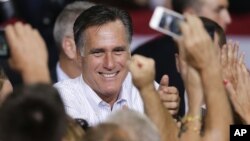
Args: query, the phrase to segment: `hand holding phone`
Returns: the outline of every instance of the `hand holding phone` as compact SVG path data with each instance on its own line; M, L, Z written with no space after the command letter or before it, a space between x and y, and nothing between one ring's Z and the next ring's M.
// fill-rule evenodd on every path
M180 27L180 23L184 21L184 17L182 15L171 10L163 7L157 7L154 11L153 15L151 18L150 23L150 27L158 31L171 36L174 38L178 38L181 34Z

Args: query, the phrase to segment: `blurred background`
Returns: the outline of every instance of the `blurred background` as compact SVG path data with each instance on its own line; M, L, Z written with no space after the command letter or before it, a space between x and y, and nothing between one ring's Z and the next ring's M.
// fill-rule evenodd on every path
M5 25L19 20L30 23L34 27L38 29L44 38L47 44L49 53L49 67L51 68L55 65L58 58L58 53L53 40L52 31L54 24L55 19L64 6L75 0L0 0L0 27L4 27ZM134 28L135 35L133 42L131 46L133 50L139 45L152 38L161 34L149 28L148 23L152 14L154 7L158 5L164 5L170 8L169 0L89 0L98 3L102 3L119 7L128 10L132 17ZM229 26L227 32L228 39L231 39L239 41L241 50L245 52L246 55L247 65L250 69L250 0L229 0L230 5L229 10L232 17L232 22Z

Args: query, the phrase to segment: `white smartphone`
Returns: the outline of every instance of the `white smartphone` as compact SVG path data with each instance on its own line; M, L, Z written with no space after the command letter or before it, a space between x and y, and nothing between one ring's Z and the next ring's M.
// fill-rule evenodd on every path
M180 36L181 34L179 24L180 26L180 22L184 21L184 17L180 14L173 11L169 9L167 9L163 7L157 7L154 11L154 12L152 16L149 24L151 28L152 28L158 31L171 36L174 38L176 38Z

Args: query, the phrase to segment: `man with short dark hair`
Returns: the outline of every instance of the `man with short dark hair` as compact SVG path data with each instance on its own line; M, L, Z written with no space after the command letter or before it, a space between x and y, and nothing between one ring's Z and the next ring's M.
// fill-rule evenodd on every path
M94 6L81 13L75 22L74 27L74 35L75 41L78 51L78 55L82 63L82 75L76 78L54 84L59 91L64 102L68 114L74 118L80 118L85 119L92 125L94 125L105 120L109 114L115 111L126 107L140 112L144 112L143 103L138 91L132 83L131 76L128 70L127 62L131 57L129 48L133 33L131 19L127 12L116 8L99 5L98 6ZM167 82L162 82L159 87L160 91L164 91L165 95L162 95L162 100L170 112L171 110L175 115L178 110L178 106L179 98L177 89L173 87L168 87Z

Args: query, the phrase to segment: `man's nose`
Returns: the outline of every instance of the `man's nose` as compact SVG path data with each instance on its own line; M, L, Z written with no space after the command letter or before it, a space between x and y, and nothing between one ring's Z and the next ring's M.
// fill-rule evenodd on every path
M104 66L106 69L110 69L109 70L114 68L115 66L115 61L113 56L112 53L108 53L105 55L104 62Z
M221 18L223 19L224 25L223 24L224 27L223 28L225 29L227 25L228 25L232 22L230 14L228 10L224 10L222 16L221 14L222 17Z

